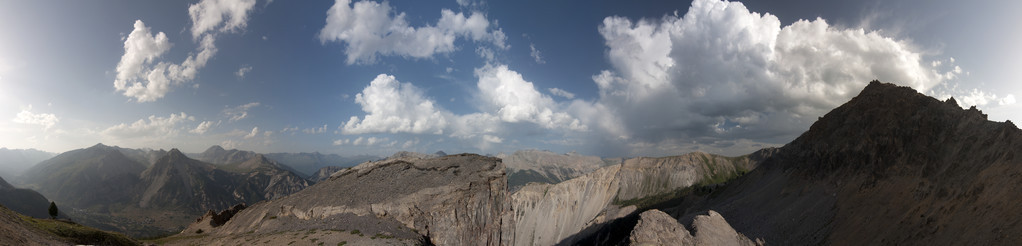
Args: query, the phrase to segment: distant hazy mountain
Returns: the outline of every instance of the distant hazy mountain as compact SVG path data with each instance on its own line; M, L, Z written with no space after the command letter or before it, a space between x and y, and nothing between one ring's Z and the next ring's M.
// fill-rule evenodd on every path
M601 167L620 163L620 160L610 159L606 160L596 156L586 156L574 154L559 154L547 151L535 150L521 150L509 155L507 154L498 154L497 157L502 159L508 170L508 181L509 189L513 192L525 185L532 182L555 184L590 173Z
M240 163L255 157L257 153L250 151L237 150L237 149L226 150L218 145L213 145L203 152L194 157L195 159L218 165L233 164Z
M167 154L167 151L162 149L158 150L146 149L136 149L122 148L115 146L112 147L120 151L127 157L148 167L151 166L158 160L162 157Z
M309 178L310 181L317 183L327 179L334 173L341 170L345 169L347 167L328 166L322 168L312 175Z
M139 182L139 175L146 169L145 165L124 155L118 148L98 144L88 148L69 151L35 165L22 176L28 187L35 189L47 197L67 206L71 206L79 208L95 208L105 210L109 204L123 204L130 203L134 196L132 188L137 186Z
M264 155L268 158L295 169L302 174L312 174L316 172L321 168L329 166L348 167L354 166L367 161L381 159L380 157L367 155L346 156L342 156L335 154L322 154L318 152L307 153L306 151L299 153L270 153Z
M193 154L195 159L222 166L239 164L255 158L265 158L264 155L251 151L247 151L234 149L226 150L218 145L213 145L202 153L198 154ZM308 176L307 173L297 170L291 166L279 161L269 161L272 162L274 167L290 171L303 178Z
M0 148L0 176L12 178L22 174L26 170L38 163L54 156L55 154L34 149L14 149Z
M33 187L65 208L80 208L70 215L83 223L105 229L125 232L137 236L177 230L208 210L220 210L239 203L251 204L267 199L272 199L296 192L308 186L309 182L281 165L257 154L239 163L216 165L189 158L176 149L161 151L125 149L98 144L89 148L70 151L43 162L26 172L24 178L29 181L28 186ZM148 167L139 161L154 153L166 153ZM128 157L123 153L131 153L135 158Z
M1 176L0 179L0 204L19 213L38 218L48 218L49 216L48 212L49 200L38 192L28 189L19 189L6 182Z

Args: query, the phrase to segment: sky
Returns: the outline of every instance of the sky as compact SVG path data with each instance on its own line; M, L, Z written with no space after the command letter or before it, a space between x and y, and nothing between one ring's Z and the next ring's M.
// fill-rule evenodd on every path
M475 0L439 1L277 1L253 0L146 1L0 1L0 147L38 149L57 153L101 143L131 148L171 149L197 153L212 145L264 152L311 152L382 155L400 151L495 154L534 149L612 157L677 155L697 151L737 156L792 141L822 115L854 97L872 79L911 87L941 100L952 96L964 107L977 106L995 121L1022 120L1022 108L1016 98L1022 96L1022 28L1021 1L974 1L819 1L797 0L732 2L715 0L673 1L497 1Z

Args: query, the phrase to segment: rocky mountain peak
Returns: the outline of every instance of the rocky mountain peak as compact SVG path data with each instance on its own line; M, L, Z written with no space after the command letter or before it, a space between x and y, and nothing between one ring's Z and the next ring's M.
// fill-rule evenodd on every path
M1013 124L987 121L987 116L974 107L964 111L953 98L943 102L917 92L911 88L872 80L861 93L846 103L823 116L798 138L784 147L787 158L805 160L786 163L788 167L792 167L812 176L827 175L839 169L866 170L876 173L882 173L894 163L925 163L935 161L941 150L951 151L963 147L959 140L969 136L986 136L990 130L1004 129L1005 134L1020 134Z

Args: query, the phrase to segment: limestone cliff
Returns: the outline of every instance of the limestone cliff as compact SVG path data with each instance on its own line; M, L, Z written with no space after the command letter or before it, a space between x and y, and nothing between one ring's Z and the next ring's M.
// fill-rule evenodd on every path
M505 220L504 243L508 245L538 245L573 244L599 231L610 222L627 216L639 209L634 206L627 206L626 201L665 195L696 184L710 185L722 182L755 168L758 163L772 152L772 148L749 155L740 157L725 157L698 152L677 156L654 158L634 158L626 160L621 164L604 167L586 175L556 184L529 184L511 195L511 212Z

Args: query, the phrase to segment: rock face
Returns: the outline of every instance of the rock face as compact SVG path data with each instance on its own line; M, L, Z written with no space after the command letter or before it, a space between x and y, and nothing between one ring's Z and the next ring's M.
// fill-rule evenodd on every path
M576 244L581 240L601 230L611 222L629 215L638 208L628 204L646 197L668 194L695 184L712 184L725 181L755 167L772 150L764 150L751 155L731 158L697 152L676 156L656 158L635 158L626 160L621 164L604 167L586 175L556 184L529 184L511 195L511 207L513 211L505 221L504 243L508 245L537 245Z
M511 195L511 207L513 211L505 221L505 245L555 245L565 239L578 233L585 228L600 221L595 221L611 204L619 189L619 181L616 177L621 167L616 165L600 169L587 175L566 181L555 185L535 183L526 186ZM615 214L610 219L621 217Z
M852 100L825 115L806 132L780 150L757 169L702 205L677 210L691 211L711 208L726 214L735 228L749 236L763 238L772 244L791 245L841 244L847 245L910 244L925 245L942 244L1003 245L1022 241L1022 224L1017 223L1022 214L1017 190L1022 190L1022 160L1017 153L1022 147L1022 132L1011 122L991 122L975 108L962 110L953 99L942 102L918 93L911 89L873 81Z
M585 156L574 154L559 154L547 151L533 150L521 150L509 155L500 154L496 157L501 158L507 167L510 191L514 192L529 183L535 182L542 183L555 184L590 173L602 167L619 163L611 160L605 160L596 156Z
M215 235L229 235L246 232L263 233L311 229L357 230L361 232L400 235L407 233L403 226L375 228L377 224L396 223L412 229L435 245L496 245L500 243L501 231L501 215L507 209L506 182L504 167L500 159L466 154L425 159L413 158L399 158L367 163L345 170L324 181L284 198L257 204L240 212L224 225L214 231Z
M630 245L650 246L659 245L695 245L694 239L687 229L674 218L663 212L655 209L643 212L639 215L640 219L632 230L629 237Z
M695 232L694 236L673 217L659 210L653 209L641 213L639 220L629 236L630 245L750 245L763 245L755 242L734 230L720 214L711 210L705 215L696 216L692 223L692 227Z

